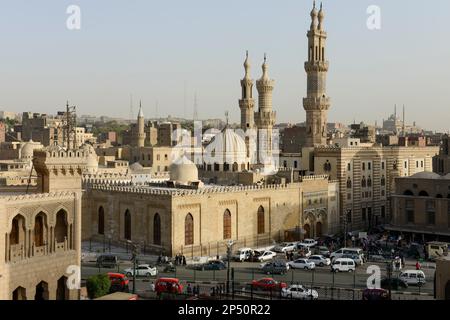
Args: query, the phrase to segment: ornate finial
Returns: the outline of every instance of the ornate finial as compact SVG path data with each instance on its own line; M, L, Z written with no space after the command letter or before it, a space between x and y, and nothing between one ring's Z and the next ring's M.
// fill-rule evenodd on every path
M321 2L320 6L320 10L324 9L323 8L323 3Z
M316 7L316 1L314 0L313 3L313 9L317 8Z
M267 56L265 52L264 55L264 63L266 63Z
M248 58L248 50L246 50L246 58Z

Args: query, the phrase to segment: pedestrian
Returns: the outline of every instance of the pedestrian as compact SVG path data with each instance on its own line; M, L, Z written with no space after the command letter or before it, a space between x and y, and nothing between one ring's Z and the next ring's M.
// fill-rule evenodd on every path
M183 254L182 259L182 263L185 267L186 265L186 258Z
M150 287L150 289L153 293L155 290L155 286L154 282L151 282Z
M187 294L190 295L192 294L192 288L188 282L188 284L186 290Z
M160 264L161 264L162 260L162 256L161 253L158 257L157 263Z
M421 268L421 266L418 260L416 263L416 270L420 270Z

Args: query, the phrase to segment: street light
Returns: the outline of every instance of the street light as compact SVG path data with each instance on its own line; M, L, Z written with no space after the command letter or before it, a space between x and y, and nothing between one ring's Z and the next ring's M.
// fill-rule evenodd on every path
M135 294L136 284L136 262L138 251L137 244L133 243L131 240L127 240L127 243L131 244L133 248L132 251L133 269L133 286L132 293Z
M227 295L229 294L229 290L230 274L230 264L232 249L232 245L233 247L234 241L232 240L230 240L226 242L227 250L227 258L228 262L227 273L227 282L226 289Z

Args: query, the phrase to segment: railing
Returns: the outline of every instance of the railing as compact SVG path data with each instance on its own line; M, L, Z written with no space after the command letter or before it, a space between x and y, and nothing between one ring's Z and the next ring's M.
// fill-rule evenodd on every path
M68 246L67 242L67 238L65 238L63 242L57 242L55 238L55 252L62 252L67 250Z
M22 244L16 244L14 245L10 245L10 252L9 261L12 262L20 261L20 260L24 259L25 255L24 245Z
M34 246L33 244L33 255L34 257L38 257L43 256L47 254L47 247L46 245L40 246Z

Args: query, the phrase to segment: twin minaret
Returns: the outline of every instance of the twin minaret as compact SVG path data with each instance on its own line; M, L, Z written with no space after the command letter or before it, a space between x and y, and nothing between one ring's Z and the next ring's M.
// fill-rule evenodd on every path
M325 51L327 34L324 30L324 13L322 3L318 12L314 1L313 8L311 12L311 24L310 29L307 33L308 43L308 61L306 61L304 66L307 74L307 97L303 99L303 106L306 112L306 147L322 146L327 144L327 112L330 106L330 99L326 94L326 80L329 64L325 59ZM274 81L269 78L266 57L262 66L263 74L261 78L255 82L259 94L258 101L258 112L253 112L255 101L252 95L253 85L253 81L250 77L250 65L247 51L245 63L244 64L245 72L245 76L241 81L242 97L239 101L239 106L241 110L241 127L244 131L250 129L258 129L258 145L266 149L270 153L272 145L272 129L275 122L276 113L272 109L272 93L274 86ZM261 163L259 157L258 155L258 163Z
M307 74L307 97L303 99L303 106L306 112L306 147L313 147L327 144L327 112L330 106L330 100L326 93L326 78L329 66L328 62L325 58L325 51L327 35L323 28L324 16L324 12L321 3L320 11L316 11L315 0L311 14L311 24L310 29L307 34L308 40L308 60L305 64L305 70Z

